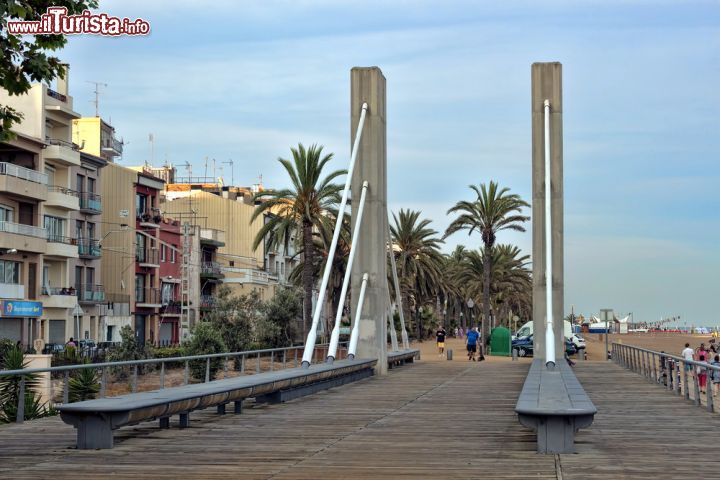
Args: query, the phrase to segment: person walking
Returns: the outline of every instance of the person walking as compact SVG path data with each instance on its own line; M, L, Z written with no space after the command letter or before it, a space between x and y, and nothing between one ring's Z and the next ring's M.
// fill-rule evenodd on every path
M436 335L438 351L440 357L443 355L445 346L446 330L445 332L444 326L440 325L439 329L437 330Z
M711 385L713 396L716 396L720 387L720 370L711 369L711 378L712 385ZM713 366L720 368L720 355L715 355L714 360L709 364Z
M469 361L476 361L475 356L477 351L478 341L480 335L477 330L477 326L471 329L473 330L468 331L466 337L466 341L468 356Z
M698 380L701 394L706 394L707 374L707 368L703 365L708 365L708 362L706 362L706 356L701 354L698 359L699 364L696 368L696 372L698 376Z

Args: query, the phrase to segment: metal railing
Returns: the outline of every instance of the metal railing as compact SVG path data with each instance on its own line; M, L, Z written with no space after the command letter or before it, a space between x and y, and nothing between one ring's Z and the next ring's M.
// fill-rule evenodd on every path
M91 284L79 284L77 290L77 296L79 301L91 303L89 302L99 303L105 301L105 294L103 285Z
M47 238L48 242L57 243L61 243L71 245L77 244L77 240L73 238L51 232L52 231L47 231Z
M39 184L47 185L48 179L47 174L6 162L0 162L0 175L4 175L11 176Z
M158 249L148 248L136 248L136 260L138 263L156 265L160 265L160 252Z
M49 96L58 100L62 102L67 102L67 96L58 92L55 91L47 87L46 92L47 96Z
M289 347L200 355L89 364L83 364L53 367L16 370L0 370L0 377L20 376L16 423L24 423L25 394L27 390L25 376L46 373L62 373L62 404L69 404L71 372L89 369L99 372L99 398L106 398L112 378L113 372L126 367L131 367L130 392L135 393L139 391L138 377L154 376L155 371L142 373L143 367L159 367L157 389L166 389L167 365L185 365L180 385L188 385L190 381L190 362L205 361L204 378L205 383L211 382L211 361L215 360L221 363L218 373L222 370L223 374L218 380L240 375L260 373L299 366L302 356L303 344ZM314 357L318 360L323 359L327 351L327 344L317 344L314 349ZM121 380L116 383L127 385L127 380ZM235 368L230 367L230 361L235 361ZM139 390L144 391L152 390L152 387ZM347 357L345 348L342 359ZM128 392L116 392L120 395Z
M162 222L162 217L161 212L159 208L150 207L145 209L144 211L138 211L136 217L138 221L143 222L157 224Z
M203 308L211 308L215 306L216 301L214 296L212 295L201 295L200 300L200 307Z
M206 275L222 275L222 267L219 263L215 262L203 262L201 269L201 274Z
M52 186L48 186L48 192L52 192L61 193L66 195L78 197L78 192L74 190L65 187L54 185Z
M41 227L37 227L32 225L21 224L10 222L4 221L0 221L0 232L11 233L28 236L35 237L43 239L47 239L46 229Z
M98 257L102 256L102 250L100 245L99 240L86 238L77 238L78 252L80 256Z
M53 295L76 296L76 291L74 287L53 287L43 286L41 289L41 294L50 296Z
M705 375L705 406L709 412L714 412L713 378L720 380L720 367L708 364L712 359L705 359L708 363L683 359L683 357L625 344L612 343L612 360L619 365L639 374L652 383L660 383L669 391L691 401L698 406L703 405L700 381L700 375Z
M161 289L154 287L147 287L143 288L137 288L135 292L136 296L135 300L136 304L140 304L161 305Z
M54 145L66 147L71 149L77 151L81 148L79 145L72 142L67 141L59 139L49 138L51 137L46 137L46 143L49 145Z
M80 210L88 210L100 213L102 211L101 195L91 192L80 192L79 196L80 200Z

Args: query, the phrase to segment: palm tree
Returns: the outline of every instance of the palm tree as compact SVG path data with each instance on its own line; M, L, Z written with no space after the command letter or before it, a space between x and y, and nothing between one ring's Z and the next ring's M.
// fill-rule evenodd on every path
M489 185L482 184L478 187L470 185L477 198L473 201L461 201L448 210L448 214L459 214L448 227L445 233L445 238L458 231L467 229L470 236L475 230L480 233L484 247L483 264L483 311L482 334L483 342L487 342L489 338L490 296L492 247L495 243L497 232L504 230L526 231L522 224L530 218L521 214L522 209L530 206L519 195L510 193L508 188L500 188L496 182L490 181Z
M402 307L406 313L409 307L410 295L413 298L418 339L423 339L422 324L420 313L420 307L427 301L435 298L440 289L442 278L443 257L439 249L442 239L438 237L438 232L429 227L431 220L427 219L420 219L421 212L401 209L398 215L393 214L394 225L390 226L393 244L392 248L396 259L398 274L400 281Z
M265 240L270 248L280 245L296 230L302 232L303 259L305 263L302 278L304 293L303 324L303 334L306 338L312 315L312 306L313 286L317 277L314 273L315 253L313 230L319 228L327 211L339 202L339 193L343 187L331 182L339 176L346 174L346 170L335 170L323 178L323 169L333 157L332 153L323 155L323 146L312 145L307 150L300 142L297 148L291 148L293 160L278 159L289 175L291 182L291 188L259 192L253 199L261 202L255 209L251 221L263 214L269 214L266 222L254 238L253 249L256 249Z

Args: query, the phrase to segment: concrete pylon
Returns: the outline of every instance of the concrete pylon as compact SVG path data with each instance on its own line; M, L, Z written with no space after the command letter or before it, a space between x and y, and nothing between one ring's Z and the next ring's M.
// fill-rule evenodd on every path
M563 143L562 120L562 66L558 61L547 63L534 63L531 68L532 84L531 103L532 119L532 207L533 241L532 259L533 265L533 321L535 357L545 359L546 296L545 221L544 100L550 100L550 151L551 165L552 265L553 275L552 288L553 314L556 354L556 359L562 359L565 351L564 334L564 259L563 192Z
M357 253L354 262L351 281L352 315L355 316L363 274L368 272L369 278L365 295L362 318L352 320L360 322L357 354L358 358L377 358L376 374L387 374L386 284L387 280L386 242L387 234L386 133L386 79L378 67L356 67L351 70L351 146L355 136L363 103L367 103L368 107L351 186L353 195L352 218L357 218L358 201L363 182L368 180L369 186L365 203Z

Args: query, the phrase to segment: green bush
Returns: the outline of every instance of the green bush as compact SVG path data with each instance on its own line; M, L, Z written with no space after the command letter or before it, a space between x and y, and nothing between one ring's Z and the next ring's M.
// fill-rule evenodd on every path
M16 421L17 413L17 407L20 394L20 390L21 376L4 376L0 378L0 423L8 423ZM44 405L40 403L39 396L34 392L39 384L37 375L33 374L24 375L25 381L25 413L24 418L28 420L39 418L47 415L47 410ZM5 352L2 362L6 370L18 370L28 368L28 363L24 361L23 351L14 346Z
M181 357L186 355L185 349L181 346L169 346L165 347L161 347L153 349L153 358L159 359L164 358ZM184 366L184 362L166 362L165 364L166 368L176 368Z
M15 342L9 339L5 338L0 338L0 369L7 369L4 365L4 359L7 353L11 350L15 348Z
M94 369L87 368L75 371L74 375L69 381L69 402L72 403L87 400L95 399L100 389L100 384L98 380L98 372Z
M121 342L119 346L108 354L108 361L113 362L140 360L152 358L152 347L138 343L135 337L135 333L131 327L126 325L120 329ZM128 369L123 367L113 368L115 374L121 379L127 378L128 374ZM139 365L137 371L141 374L153 368L151 365Z
M189 356L210 354L227 352L227 347L219 330L212 324L208 322L199 322L192 331L192 337L184 346L185 353ZM189 361L190 373L196 379L204 381L206 373L206 360ZM210 361L210 379L214 379L218 371L222 366L223 358L217 358Z

